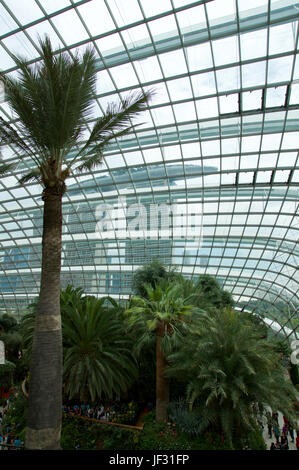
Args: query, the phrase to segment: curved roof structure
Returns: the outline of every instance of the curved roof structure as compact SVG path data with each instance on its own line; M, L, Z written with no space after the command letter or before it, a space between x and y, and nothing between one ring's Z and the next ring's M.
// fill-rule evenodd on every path
M264 314L287 336L296 334L298 323L298 261L299 109L298 2L291 0L158 0L27 0L23 2L0 0L0 66L7 74L17 74L16 65L11 54L20 53L33 63L39 60L38 35L48 34L55 48L73 53L92 44L98 55L98 78L93 117L101 115L108 102L116 101L132 91L154 89L155 93L146 112L133 122L140 124L130 135L114 141L105 153L102 166L96 171L71 178L63 201L64 217L62 273L62 283L83 286L88 293L98 295L108 294L123 297L129 294L133 270L156 257L175 266L186 276L195 278L204 272L215 276L227 290L231 291L239 308ZM26 162L13 175L0 179L0 309L22 312L29 301L38 295L41 260L42 205L40 188L34 184L18 186L18 178L25 170ZM0 114L7 120L14 119L5 100L5 90L0 88ZM17 157L10 147L1 148L2 156L12 161ZM86 137L89 131L90 122L86 122Z

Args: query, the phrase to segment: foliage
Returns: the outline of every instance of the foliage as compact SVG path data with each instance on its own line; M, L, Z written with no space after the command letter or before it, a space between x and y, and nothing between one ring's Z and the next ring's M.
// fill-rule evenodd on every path
M62 423L61 440L61 446L63 450L75 450L78 445L81 450L97 450L96 437L93 431L94 427L88 423L77 417L71 417L64 414Z
M132 287L134 294L140 297L147 297L147 290L144 285L149 284L153 289L157 285L163 280L166 280L170 282L175 282L181 279L181 275L176 272L175 268L171 267L166 267L160 260L155 260L145 265L137 270L134 274L132 283Z
M23 441L24 439L26 423L28 408L28 404L27 400L20 389L19 389L16 395L14 395L11 403L6 415L4 415L3 426L4 427L8 425L10 426L15 436Z
M99 440L102 445L103 450L135 450L139 439L140 431L136 430L117 427L106 425L100 425L99 430Z
M192 330L192 326L196 319L195 309L192 305L188 305L182 294L182 290L180 284L173 284L165 281L154 287L148 284L143 285L146 291L146 297L132 297L128 308L125 313L130 326L140 332L138 341L135 347L137 354L144 345L150 343L151 339L157 333L157 329L163 326L163 332L161 345L166 355L181 344L186 334Z
M131 339L124 334L124 327L122 319L117 310L117 305L114 300L107 297L100 299L90 296L83 297L83 289L75 289L70 286L61 291L61 307L64 356L64 366L63 373L65 392L69 398L77 397L83 400L89 399L93 402L99 397L105 396L110 398L125 391L137 376L137 366L131 353L132 347ZM26 358L30 358L31 347L34 328L34 306L32 311L22 319L22 325L23 339Z
M178 401L170 403L168 409L168 416L171 421L176 424L178 429L182 432L188 434L192 436L198 436L201 430L200 425L201 416L197 409L189 410L184 400L178 400Z
M5 346L5 357L7 357L10 361L14 362L16 361L18 357L18 353L21 347L22 339L21 333L18 331L8 331L10 332L5 332L0 335L0 339L4 342Z
M242 436L242 438L235 437L234 440L233 445L235 450L267 450L267 447L264 440L261 430L257 424L253 422L253 429L249 431L246 435Z
M210 275L204 274L196 281L183 278L180 281L183 291L184 297L189 299L189 302L198 308L207 310L208 309L212 310L222 308L229 308L233 307L234 303L232 295L228 292L222 289L220 285L214 277Z
M81 450L96 450L100 449L107 450L225 450L230 448L223 436L214 432L207 432L202 435L195 436L181 431L175 423L155 423L155 411L151 411L143 420L145 424L142 431L118 427L112 425L101 423L102 424L91 423L83 419L65 414L63 417L61 439L61 445L63 450L74 450L78 448ZM27 401L21 392L14 399L5 419L4 425L10 425L16 437L24 441L27 409ZM255 432L247 436L241 441L236 442L235 447L241 449L247 446L251 449L263 450L264 446L259 429L255 429Z
M200 409L196 408L196 407L191 410L188 408L185 400L178 400L178 401L170 403L168 414L171 422L176 424L178 430L192 437L192 445L196 445L199 449L206 450L212 446L216 446L216 448L239 449L241 450L247 448L253 450L266 450L266 446L261 431L257 425L253 424L253 430L249 432L240 438L234 438L232 446L225 439L223 433L216 432L215 430L202 433L200 423L202 419Z
M46 188L63 188L64 181L70 174L71 170L80 174L84 169L89 171L101 163L103 150L111 139L125 135L132 130L131 119L146 108L147 101L153 92L127 95L120 104L110 103L107 107L106 112L93 123L87 142L83 145L78 145L86 128L86 122L92 115L92 108L96 91L96 58L94 50L88 47L80 58L76 52L71 56L64 52L55 55L49 37L43 39L39 39L42 60L31 66L23 57L13 57L19 69L20 78L16 79L8 75L0 74L5 86L7 100L13 112L19 117L18 132L0 116L0 144L12 144L22 158L30 158L33 165L30 171L22 176L21 183L36 181ZM0 168L1 174L12 170L13 165L4 163ZM73 152L72 158L68 158L71 151Z
M255 329L257 333L259 333L261 338L265 338L268 336L269 330L269 326L266 325L264 321L264 317L261 315L256 314L249 312L242 312L242 317L244 322L248 322L251 327Z
M4 332L8 333L9 332L13 332L18 330L19 329L19 325L16 319L11 315L6 314L2 314L0 317L0 334Z
M290 373L290 379L291 377L292 382L295 386L298 385L299 385L299 370L298 365L294 364L292 364L291 362L289 371Z
M294 387L284 378L284 371L280 363L280 356L275 351L271 342L260 338L260 334L250 325L242 320L242 314L229 310L215 312L211 317L205 317L200 330L189 336L183 347L168 357L171 364L167 374L178 376L188 381L187 394L187 400L198 409L201 419L199 429L200 433L207 429L214 429L218 432L223 432L225 437L231 445L235 436L243 436L254 430L255 417L263 408L264 404L269 405L272 409L281 411L286 416L293 417L292 401L294 397ZM257 407L252 407L253 403L257 403Z
M148 413L144 420L144 429L139 435L139 439L136 448L138 450L224 450L229 448L223 437L214 433L206 433L205 435L195 436L185 432L178 428L177 424L173 422L163 423L155 423L155 413L153 411Z
M137 415L140 410L140 408L136 402L132 401L127 404L128 405L123 405L120 410L115 412L115 413L110 416L110 421L113 423L123 424L134 425L137 419Z
M13 383L13 375L15 368L15 364L7 360L6 359L4 364L0 365L0 388L10 388Z
M98 450L99 448L105 450L131 450L135 449L136 439L138 432L133 430L114 426L102 423L100 424L91 423L77 417L72 417L65 415L63 418L61 440L61 445L63 450L75 450L77 445L82 450Z

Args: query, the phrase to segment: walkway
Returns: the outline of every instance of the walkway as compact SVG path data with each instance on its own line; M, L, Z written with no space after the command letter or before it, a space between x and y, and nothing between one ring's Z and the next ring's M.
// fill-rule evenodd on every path
M269 450L272 442L274 442L275 444L276 440L274 435L272 432L272 438L269 438L268 435L268 430L267 425L264 425L264 429L263 434L264 439L267 446L267 450ZM296 450L296 430L294 430L294 443L291 442L291 438L289 434L287 436L289 444L289 450ZM281 431L283 429L284 423L282 414L279 412L278 411L279 419L279 425Z

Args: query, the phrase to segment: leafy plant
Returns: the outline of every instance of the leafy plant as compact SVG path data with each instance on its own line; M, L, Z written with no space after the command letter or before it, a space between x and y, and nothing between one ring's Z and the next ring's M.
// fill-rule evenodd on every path
M199 432L212 429L218 433L223 433L228 442L232 445L235 438L239 438L255 430L255 419L262 411L265 404L269 405L272 409L281 411L286 416L293 417L294 413L292 402L295 396L294 386L284 377L284 370L280 362L280 355L276 353L272 343L261 338L260 333L247 322L243 322L242 314L229 310L215 312L209 317L205 317L199 330L188 337L182 348L168 357L171 365L166 374L178 376L187 381L187 399L190 403L190 408L194 407L200 413ZM257 407L252 406L257 403Z

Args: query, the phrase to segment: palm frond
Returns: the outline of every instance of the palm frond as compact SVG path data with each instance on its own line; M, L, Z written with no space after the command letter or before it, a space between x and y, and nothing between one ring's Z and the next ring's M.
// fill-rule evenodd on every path
M19 183L22 184L35 181L36 182L40 183L41 181L41 175L39 169L35 169L24 175L19 179Z
M12 163L8 164L0 164L0 175L3 175L10 172L17 167L17 164L15 163Z

